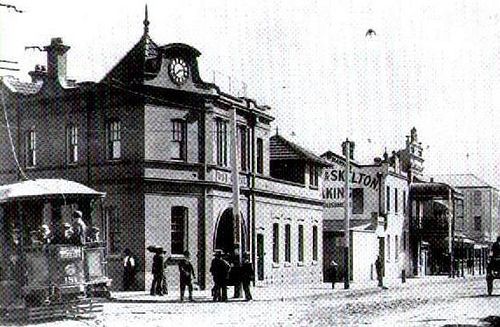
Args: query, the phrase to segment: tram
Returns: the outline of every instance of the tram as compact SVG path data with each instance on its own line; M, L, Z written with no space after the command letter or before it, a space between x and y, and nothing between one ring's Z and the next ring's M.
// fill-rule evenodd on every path
M0 306L3 320L22 320L33 321L71 316L85 316L102 310L102 302L99 298L108 295L111 282L106 273L106 255L104 243L100 242L98 226L102 226L102 211L100 205L105 194L78 183L61 179L36 179L0 186ZM84 234L74 238L75 213L80 213L80 226L85 225Z

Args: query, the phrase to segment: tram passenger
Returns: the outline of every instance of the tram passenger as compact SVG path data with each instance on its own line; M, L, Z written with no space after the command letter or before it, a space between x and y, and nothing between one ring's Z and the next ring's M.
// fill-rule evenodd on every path
M98 227L93 226L88 229L88 233L87 238L86 237L87 242L100 242L100 234L99 236L100 231Z
M40 232L39 230L33 230L31 231L30 232L30 237L31 245L35 247L37 246L41 246L43 244L41 239Z
M50 244L52 241L52 234L48 225L46 224L42 224L40 228L40 231L42 239L42 243L45 244Z
M85 223L82 218L82 212L76 209L73 213L73 218L72 225L75 241L75 243L77 243L80 245L85 243L86 241L87 227Z

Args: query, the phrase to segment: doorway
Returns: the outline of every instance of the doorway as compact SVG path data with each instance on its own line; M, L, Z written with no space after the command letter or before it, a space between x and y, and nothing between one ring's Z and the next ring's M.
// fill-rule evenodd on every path
M214 249L218 249L222 250L226 254L233 254L235 249L234 228L233 230L234 219L232 211L232 208L227 208L223 213L219 219L216 228L215 236ZM244 226L242 217L240 223L241 248L243 254L247 248L246 243L247 237Z
M259 233L260 234L257 234L257 263L257 279L260 281L264 280L264 235Z

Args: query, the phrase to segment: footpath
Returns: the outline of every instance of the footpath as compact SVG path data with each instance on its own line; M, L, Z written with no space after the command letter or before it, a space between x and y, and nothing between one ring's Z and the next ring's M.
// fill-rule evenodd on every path
M364 282L352 282L349 289L344 289L343 281L335 284L335 289L332 289L331 283L303 284L276 284L251 287L252 295L255 300L264 301L280 301L290 300L298 298L311 297L325 295L331 295L335 297L353 296L378 292L380 289L377 285L377 280L371 280ZM414 278L407 278L404 284L400 279L388 280L384 280L384 286L390 289L410 289L420 287L432 287L432 285L457 284L479 279L484 279L485 276L474 276L449 278L448 276L429 276ZM111 301L115 300L131 302L172 302L179 301L179 289L170 287L167 294L163 296L151 296L148 291L116 292L112 292L111 297ZM193 296L195 301L211 301L211 292L208 288L207 290L193 290ZM228 295L229 301L243 301L243 298L239 299L233 299L233 286L228 287ZM187 289L184 297L187 302Z

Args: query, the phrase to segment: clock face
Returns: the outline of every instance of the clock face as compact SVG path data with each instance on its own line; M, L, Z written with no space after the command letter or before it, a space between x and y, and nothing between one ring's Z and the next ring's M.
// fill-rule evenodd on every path
M183 59L179 58L175 58L170 62L169 67L169 73L172 80L174 82L179 85L184 83L187 80L189 73L188 65L187 64Z

